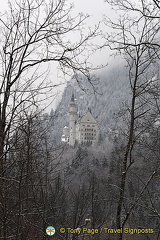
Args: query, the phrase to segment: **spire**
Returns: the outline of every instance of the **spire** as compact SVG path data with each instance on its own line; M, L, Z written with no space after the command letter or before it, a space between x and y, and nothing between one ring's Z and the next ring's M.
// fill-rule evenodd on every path
M91 108L88 107L88 113L89 111L92 115Z
M72 93L71 102L74 102L74 93Z

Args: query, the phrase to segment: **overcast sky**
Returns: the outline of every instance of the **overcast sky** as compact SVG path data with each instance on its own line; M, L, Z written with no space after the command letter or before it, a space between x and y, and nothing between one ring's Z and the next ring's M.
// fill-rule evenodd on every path
M68 3L74 3L74 8L73 13L76 14L83 12L84 14L88 14L91 16L90 17L86 22L86 29L90 27L94 28L94 25L99 24L97 23L101 22L101 28L105 31L103 23L103 16L104 14L108 16L111 14L110 11L110 9L104 1L105 0L68 0ZM107 50L104 50L106 51L96 53L91 59L92 62L95 66L98 65L107 63L109 54ZM62 80L64 79L58 79L57 74L56 64L50 64L51 66L51 72L49 76L49 78L54 80L54 82L64 81ZM3 1L1 4L1 11L2 13L4 9L7 9L7 1ZM55 103L53 103L52 105L54 108ZM60 88L63 89L64 87Z
M108 16L112 15L111 14L109 6L103 1L105 0L70 0L71 3L74 3L74 13L78 13L76 14L83 12L84 14L88 14L91 16L87 19L86 24L86 29L90 27L94 28L94 25L97 25L100 21L100 28L104 30L105 32L105 28L106 28L103 23L103 16L104 14ZM100 51L93 55L91 59L90 59L94 66L98 65L105 64L108 62L109 55L109 51L106 49L104 50L100 52Z
M98 24L100 21L100 28L104 30L105 31L106 30L103 23L103 16L104 14L108 16L112 15L111 14L109 6L105 3L104 4L104 0L68 0L72 3L74 3L74 8L73 12L78 14L79 13L83 12L84 14L88 14L91 16L87 19L86 24L86 29L90 27L94 28L94 25ZM91 61L94 65L94 66L102 64L106 64L108 61L109 56L109 52L108 49L105 49L104 51L98 52L92 56ZM51 77L56 78L57 78L54 73ZM55 104L59 101L59 98L56 99ZM53 67L55 71L56 67L53 63ZM57 79L57 81L63 81L63 79ZM64 89L64 86L61 87L63 88L59 88L62 90ZM51 74L54 72L54 71L53 71Z

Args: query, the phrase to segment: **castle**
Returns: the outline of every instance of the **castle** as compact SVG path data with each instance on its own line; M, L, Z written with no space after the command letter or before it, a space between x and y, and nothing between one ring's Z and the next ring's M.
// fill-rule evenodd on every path
M83 145L96 145L98 142L98 126L97 119L93 117L93 116L90 110L88 110L88 112L81 117L78 117L77 114L76 105L74 97L74 94L72 94L70 105L69 118L69 128L65 126L63 130L63 134L61 138L61 140L63 143L67 143L71 146L74 146L76 142Z

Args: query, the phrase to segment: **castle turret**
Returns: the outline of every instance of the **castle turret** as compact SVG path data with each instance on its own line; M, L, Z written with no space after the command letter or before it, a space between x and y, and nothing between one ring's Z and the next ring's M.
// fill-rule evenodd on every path
M69 120L69 134L70 132L69 140L69 144L70 146L74 146L75 145L76 135L76 123L77 117L76 106L74 98L74 94L72 94L70 105Z

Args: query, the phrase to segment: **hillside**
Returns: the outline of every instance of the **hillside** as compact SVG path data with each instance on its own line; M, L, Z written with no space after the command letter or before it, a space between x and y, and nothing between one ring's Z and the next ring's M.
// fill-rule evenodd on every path
M76 102L78 110L78 114L81 116L90 108L94 116L98 118L99 126L101 134L105 138L108 133L119 129L122 125L122 123L117 116L118 113L123 107L127 101L128 96L129 92L129 81L128 81L126 68L122 65L118 65L111 68L108 67L104 72L104 70L98 75L96 75L97 80L94 84L94 90L92 85L88 83L85 79L80 76L80 85L83 80L83 86L85 89L83 91L74 78L74 77L68 82L66 87L63 93L62 98L56 109L55 114L53 125L53 134L55 139L58 144L61 138L62 132L64 126L68 126L68 118L69 106L71 98L72 93L75 93Z

